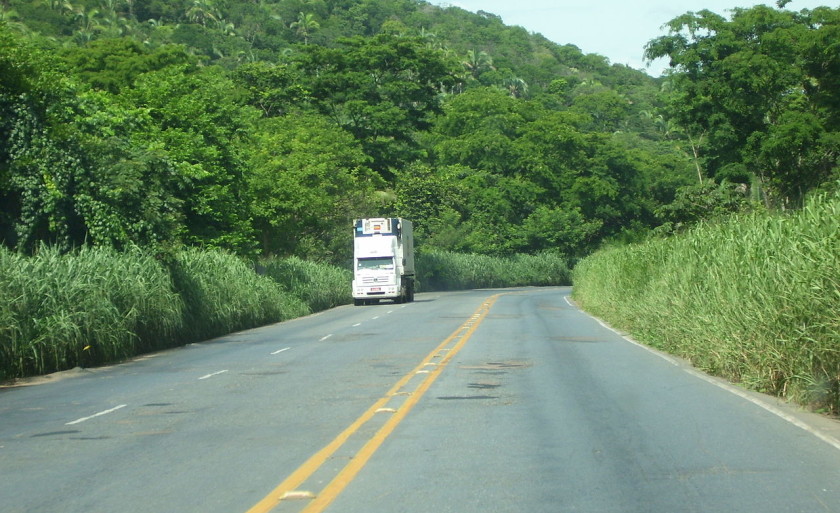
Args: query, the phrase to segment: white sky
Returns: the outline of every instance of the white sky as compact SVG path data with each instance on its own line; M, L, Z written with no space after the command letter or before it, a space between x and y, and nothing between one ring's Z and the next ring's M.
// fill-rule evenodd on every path
M455 6L474 12L481 10L500 16L505 24L521 26L531 32L540 33L548 39L559 44L572 44L578 47L585 53L595 53L607 57L611 63L625 64L658 77L667 66L667 62L654 62L647 68L643 57L644 47L647 42L668 32L661 27L673 18L690 11L696 12L705 9L729 17L728 10L737 7L749 7L761 3L775 7L775 0L650 0L427 0L436 5L443 6ZM824 5L837 8L837 0L792 0L785 9L798 11Z

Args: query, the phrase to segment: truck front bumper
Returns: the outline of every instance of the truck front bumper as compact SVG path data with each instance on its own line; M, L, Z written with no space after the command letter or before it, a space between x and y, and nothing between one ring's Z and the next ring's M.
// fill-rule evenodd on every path
M353 299L384 298L397 298L400 294L400 288L394 285L385 285L381 286L357 286L353 287Z

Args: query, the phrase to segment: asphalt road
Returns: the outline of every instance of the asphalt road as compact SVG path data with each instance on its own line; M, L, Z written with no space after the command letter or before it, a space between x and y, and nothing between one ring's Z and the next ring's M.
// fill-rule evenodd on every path
M575 308L568 299L569 288L530 288L417 295L415 304L348 307L152 355L112 367L69 372L33 386L0 389L0 512L114 513L405 512L648 512L840 512L840 425L712 379L678 361L632 343Z

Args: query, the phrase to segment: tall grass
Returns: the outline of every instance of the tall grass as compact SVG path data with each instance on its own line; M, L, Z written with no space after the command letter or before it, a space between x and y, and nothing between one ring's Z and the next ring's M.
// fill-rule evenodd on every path
M177 254L171 270L174 285L183 298L186 306L183 337L192 340L199 340L224 335L236 331L281 321L310 313L303 301L285 290L276 282L258 275L250 264L236 256L226 252L190 248Z
M351 299L351 290L352 272L332 265L304 260L296 257L281 258L275 257L262 260L260 264L266 275L281 285L288 291L303 300L308 306L311 311L320 311L349 303Z
M264 277L255 272L252 264L224 251L188 249L175 253L166 265L138 249L122 252L101 248L85 248L67 255L44 246L33 256L23 256L0 247L0 380L47 373L74 367L102 365L146 352L288 319L350 302L351 271L330 265L309 262L296 258L271 259L260 262ZM569 271L563 258L551 255L498 258L431 251L417 257L424 290L564 284L569 282Z
M802 210L784 216L761 213L735 217L721 224L700 226L684 234L637 245L605 249L581 261L574 270L574 296L584 308L655 346L689 359L700 368L751 388L840 413L840 196L822 197L810 201Z
M86 248L73 255L65 255L44 246L30 259L0 247L0 378L38 374L80 366L96 365L171 344L182 327L182 301L172 289L168 272L152 258L137 251L120 254L108 249Z
M44 246L31 258L0 248L0 380L48 373L78 366L88 367L118 361L141 353L226 334L303 315L311 311L303 301L272 280L256 274L250 264L226 252L187 249L175 255L168 266L137 249L120 253L106 248L85 248L67 255Z
M426 250L416 256L417 279L420 290L461 290L465 289L525 286L568 285L571 281L567 261L563 256L549 253L534 255L519 254L508 257L496 257L483 255L463 254L437 250Z

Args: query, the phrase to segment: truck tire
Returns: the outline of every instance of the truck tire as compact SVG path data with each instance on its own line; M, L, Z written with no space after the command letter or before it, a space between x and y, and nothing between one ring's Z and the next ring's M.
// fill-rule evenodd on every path
M406 297L406 302L414 302L415 287L415 283L414 280L410 280L407 284Z

